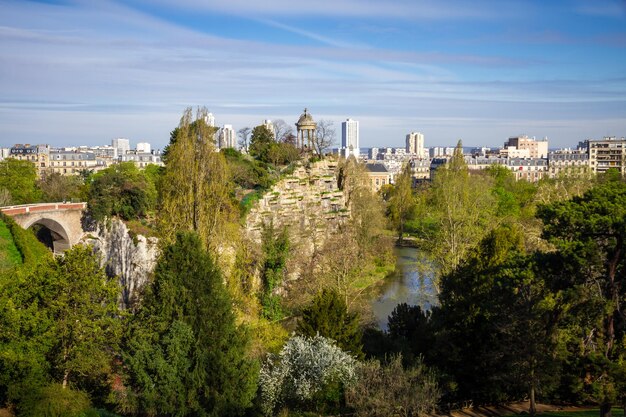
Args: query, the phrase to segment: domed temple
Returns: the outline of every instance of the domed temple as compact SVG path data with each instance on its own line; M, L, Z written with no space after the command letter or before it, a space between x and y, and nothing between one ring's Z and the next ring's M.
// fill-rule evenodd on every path
M298 120L296 124L297 130L296 146L299 148L305 148L305 138L306 140L306 146L308 149L312 149L312 142L314 141L316 132L316 127L317 125L310 113L308 113L306 107L303 113Z

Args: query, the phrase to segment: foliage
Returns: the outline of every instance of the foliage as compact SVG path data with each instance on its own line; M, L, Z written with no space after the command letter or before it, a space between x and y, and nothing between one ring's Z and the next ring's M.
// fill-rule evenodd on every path
M56 261L55 282L55 297L50 307L55 323L55 332L58 338L51 352L50 361L53 366L53 375L56 380L61 380L64 386L71 382L79 383L88 378L98 378L111 372L111 354L116 350L120 336L121 325L118 307L119 286L116 280L107 278L96 257L90 247L78 245L65 252L63 256Z
M282 311L280 304L280 297L273 293L281 283L283 279L285 265L289 250L289 239L286 227L279 231L274 230L273 222L268 225L264 225L262 232L262 240L263 262L261 273L262 283L261 302L263 309L263 316L271 320L281 319Z
M298 332L304 336L312 337L318 335L335 340L339 348L359 359L362 359L363 355L361 348L361 331L359 327L359 319L357 314L349 313L345 302L336 291L324 289L314 298L312 302L302 313L302 317L298 324Z
M26 402L20 409L19 416L46 417L98 417L98 413L91 408L91 403L88 395L84 392L65 388L60 384L51 384L33 392Z
M609 174L581 196L539 207L538 216L544 221L544 237L556 246L565 274L560 274L557 288L565 301L577 307L577 323L580 333L576 354L580 357L582 389L586 399L599 403L606 412L617 398L617 393L626 391L624 367L618 365L626 353L626 347L623 343L626 337L626 322L623 304L626 294L626 185L620 177Z
M495 224L494 210L496 206L488 178L481 176L471 176L463 157L461 144L459 140L453 156L447 164L438 168L435 174L432 185L421 204L423 223L420 245L431 257L442 275L453 271L467 255L468 251L479 243Z
M252 130L249 148L250 155L264 162L269 162L269 158L268 154L272 144L276 143L273 132L264 125L259 125Z
M27 265L33 265L42 260L48 260L51 256L50 251L40 242L36 238L31 231L25 230L20 226L11 218L0 212L0 221L5 224L9 231L14 244L20 254L22 262Z
M22 256L16 245L10 230L4 221L0 217L0 271L3 271L17 265L22 264Z
M259 378L260 398L262 411L266 415L275 415L276 411L285 406L300 409L313 409L322 407L318 401L332 398L339 402L342 388L351 384L355 378L356 359L339 349L332 340L317 335L311 338L299 336L293 336L285 345L277 356L270 355L262 366Z
M396 178L395 184L390 191L388 201L388 210L390 220L393 226L397 230L399 242L403 240L405 229L405 222L412 220L415 216L416 202L412 192L412 172L410 163L406 163L403 168L401 173Z
M420 306L410 306L405 303L400 303L394 309L388 319L388 337L394 345L395 350L399 351L408 363L412 363L415 359L421 356L428 356L434 340L434 334L435 330L432 322L431 313L429 310L424 311Z
M348 405L354 408L358 417L379 417L396 416L401 417L433 415L441 395L435 376L420 360L415 366L405 369L402 364L402 355L392 356L384 366L378 360L371 360L361 364L357 368L357 382L348 388L346 394L346 401Z
M10 203L15 205L33 203L38 201L40 197L40 191L37 187L37 170L32 162L24 160L19 160L12 158L6 158L0 162L0 190L5 189L10 195ZM3 205L8 205L6 200Z
M438 361L455 378L458 385L457 399L471 399L476 403L498 402L521 398L527 393L533 402L536 393L546 394L555 382L552 377L558 374L558 356L556 352L557 323L560 312L554 302L554 294L550 291L545 266L548 261L539 254L524 254L522 234L515 227L501 227L494 230L466 260L456 270L442 278L440 299L441 307L434 311L435 321L439 323L438 345L437 350L443 352Z
M236 325L230 297L224 285L222 276L196 234L188 232L177 234L175 243L166 248L156 266L153 283L148 288L142 305L133 320L126 338L123 358L128 370L126 386L117 393L121 411L134 413L219 416L240 414L251 404L256 388L256 364L245 356L249 341L247 331Z
M240 152L231 148L220 151L224 156L232 174L233 182L238 186L244 189L267 189L272 186L276 179L272 174L266 165L250 157L244 155Z
M51 202L70 201L73 199L77 199L84 202L87 197L87 192L85 184L82 178L76 175L63 175L59 173L46 173L38 182L38 187L40 188L43 195L43 201Z
M266 163L270 163L276 166L281 165L286 165L299 159L299 151L292 143L276 141L273 133L264 125L259 125L252 130L249 149L250 155L262 162Z
M170 243L175 241L177 231L193 231L197 233L204 245L212 254L217 255L220 247L225 242L232 241L236 231L233 225L237 218L237 210L233 200L233 188L229 171L223 153L215 152L214 139L215 128L207 125L205 119L208 112L206 108L199 109L194 120L192 120L192 111L189 107L183 115L170 143L165 170L161 183L161 205L159 215L159 228L166 242Z
M157 195L155 185L147 179L145 173L139 170L132 161L113 165L93 175L92 181L89 188L88 205L91 214L97 221L109 216L118 216L125 220L146 216L148 212L155 208Z
M33 266L18 269L0 278L0 350L0 398L17 404L18 409L28 401L36 390L52 382L60 383L64 386L73 386L93 389L101 386L111 371L112 357L117 345L120 326L117 298L119 294L116 282L107 279L94 256L88 248L76 246L60 258L53 258L49 256Z

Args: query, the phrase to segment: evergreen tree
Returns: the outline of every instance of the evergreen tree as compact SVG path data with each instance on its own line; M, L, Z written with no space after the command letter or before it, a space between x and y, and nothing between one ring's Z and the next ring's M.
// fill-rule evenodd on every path
M120 396L121 408L127 412L145 412L153 414L216 416L239 415L251 404L256 388L257 364L246 357L249 339L245 330L236 325L230 297L224 285L222 276L195 233L177 233L175 243L165 249L156 267L152 285L148 288L143 304L137 314L126 342L124 361L129 371L128 384L133 393Z
M260 125L255 127L252 131L250 142L249 151L250 155L264 162L270 162L270 153L272 146L276 143L275 140L274 135L266 125Z
M573 312L577 312L577 320L575 324L583 338L578 337L577 348L571 352L579 358L579 375L585 400L591 400L601 404L601 416L610 416L612 404L618 399L618 393L626 391L626 369L623 364L626 353L626 310L623 303L626 298L626 184L617 172L605 174L600 183L579 197L539 207L538 216L544 221L544 236L557 247L562 267L565 272L559 275L559 281L554 283L565 303L570 304Z
M363 358L361 339L361 331L359 327L358 318L357 314L348 312L346 304L342 297L336 291L324 289L316 295L311 304L303 311L301 319L298 324L298 332L305 336L311 337L318 335L335 340L340 348L357 358Z

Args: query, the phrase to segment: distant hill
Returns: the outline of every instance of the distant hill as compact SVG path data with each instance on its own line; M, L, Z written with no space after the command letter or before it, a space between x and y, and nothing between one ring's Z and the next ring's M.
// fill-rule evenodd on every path
M33 233L29 230L24 230L9 217L0 213L0 272L22 264L33 264L43 259L53 256L46 246L39 242Z

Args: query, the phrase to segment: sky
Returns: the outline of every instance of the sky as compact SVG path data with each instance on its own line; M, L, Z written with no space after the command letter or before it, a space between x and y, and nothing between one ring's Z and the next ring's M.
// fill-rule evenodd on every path
M549 147L575 147L579 141L606 136L626 136L626 0L219 0L0 0L0 146L7 147L17 143L47 143L53 146L105 145L117 136L163 148L186 107L206 106L214 115L218 125L232 124L236 130L261 124L266 119L281 119L293 126L306 106L315 119L333 122L340 142L342 120L349 118L360 121L360 147L404 146L405 135L413 130L424 133L426 146L451 146L461 139L465 146L501 146L508 137L522 134L549 139Z

